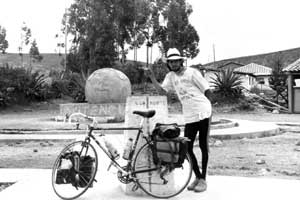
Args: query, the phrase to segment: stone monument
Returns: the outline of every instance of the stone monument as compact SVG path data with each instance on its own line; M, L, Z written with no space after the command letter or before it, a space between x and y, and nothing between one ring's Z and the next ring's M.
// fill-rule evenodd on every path
M87 103L76 103L60 104L60 115L64 116L69 115L73 113L80 112L88 115L93 116L104 119L107 119L119 122L120 121L124 121L125 115L125 108L126 100L131 94L131 85L130 81L126 75L122 72L118 70L111 68L103 68L95 71L89 76L86 82L85 92Z
M88 102L92 104L113 103L125 103L127 97L131 95L131 84L128 78L125 74L118 70L110 68L105 68L94 71L89 77L86 82L85 91L86 98Z

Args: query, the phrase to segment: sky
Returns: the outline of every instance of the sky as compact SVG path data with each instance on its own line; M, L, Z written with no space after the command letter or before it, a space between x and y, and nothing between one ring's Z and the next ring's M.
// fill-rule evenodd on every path
M188 60L188 64L204 64L210 62L226 59L244 56L260 54L283 50L300 47L300 30L299 21L300 17L299 6L299 0L186 0L193 6L193 12L190 17L190 22L196 29L200 38L199 46L200 52L196 58ZM32 38L36 39L40 53L55 53L57 40L54 36L61 31L62 26L61 22L66 5L67 7L73 0L0 0L0 25L7 30L7 39L9 43L8 53L18 52L21 40L20 34L23 21L32 30ZM146 53L145 48L138 50L138 60L146 62ZM159 55L157 49L153 48L151 61L154 61ZM133 59L133 54L129 52L128 59ZM59 39L64 42L63 36Z

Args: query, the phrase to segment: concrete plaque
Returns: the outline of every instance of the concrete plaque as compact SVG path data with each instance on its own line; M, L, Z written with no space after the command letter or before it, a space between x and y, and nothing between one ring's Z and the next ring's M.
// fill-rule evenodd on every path
M90 116L95 116L95 117L99 116L104 117L113 117L115 122L116 120L117 122L124 121L125 113L125 103L114 103L100 104L80 103L69 103L65 104L60 104L60 114L61 116L70 115L73 113L79 112Z
M151 118L149 120L145 120L144 125L144 132L146 133L152 130L157 122L163 123L167 120L168 116L168 111L167 100L166 96L131 96L127 98L127 100L125 110L125 126L133 126L135 127L141 124L142 117L132 113L134 112L132 111L138 111L155 110L156 114ZM134 138L136 135L136 131L125 131L125 138L126 140L129 136L130 137Z

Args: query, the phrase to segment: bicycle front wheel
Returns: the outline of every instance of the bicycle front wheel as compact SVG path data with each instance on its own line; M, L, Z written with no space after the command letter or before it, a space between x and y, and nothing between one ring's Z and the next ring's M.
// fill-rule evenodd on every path
M150 144L145 144L141 148L136 155L135 160L133 166L133 172L136 179L136 182L141 189L146 193L151 196L157 198L170 198L175 196L182 192L186 187L191 179L192 171L192 167L191 160L189 154L187 154L183 163L181 167L171 169L169 165L163 165L159 166L154 164L153 159L153 152Z
M87 191L88 188L92 186L94 180L96 175L98 164L98 157L95 149L89 142L81 141L76 141L66 146L61 152L55 161L52 170L52 186L56 194L61 198L67 200L71 200L77 198ZM74 164L74 157L77 156L77 163L75 168Z

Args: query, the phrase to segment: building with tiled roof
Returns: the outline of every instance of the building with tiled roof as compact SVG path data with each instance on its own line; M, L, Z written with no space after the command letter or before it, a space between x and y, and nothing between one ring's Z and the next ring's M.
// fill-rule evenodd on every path
M267 76L272 74L272 68L271 68L261 65L254 63L250 63L250 64L234 69L235 74L236 73L245 74L256 76Z
M300 72L300 58L298 59L283 69L283 71L288 72Z
M270 89L269 86L269 79L272 73L272 68L271 68L261 65L254 63L250 63L250 64L236 68L234 69L234 73L242 75L241 76L241 78L243 83L243 87L247 88L245 89L250 89L254 87L258 87L260 89Z
M300 113L300 58L295 61L287 66L283 69L283 72L287 73L288 77L288 100L289 112L292 113Z

